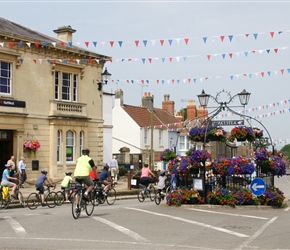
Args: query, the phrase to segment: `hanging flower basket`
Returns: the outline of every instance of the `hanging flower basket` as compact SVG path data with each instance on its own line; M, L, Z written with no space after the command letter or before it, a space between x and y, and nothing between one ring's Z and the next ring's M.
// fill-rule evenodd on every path
M255 140L255 135L253 130L251 127L241 126L235 126L231 131L228 137L228 139L230 142L234 142L235 140L240 141L247 141L251 142Z
M176 157L176 153L172 150L168 148L169 149L164 150L160 155L160 160L163 161L167 162L174 159Z
M223 128L219 126L208 126L207 131L207 136L206 138L210 141L226 141L226 134L227 134Z
M254 127L253 130L254 134L256 139L259 139L263 137L263 130L261 130L258 128Z
M203 167L205 166L206 161L211 161L211 154L206 150L195 150L195 148L192 148L186 152L186 154L189 158L190 159L190 163L192 166L196 166Z
M201 142L203 141L204 137L202 137L201 128L199 127L192 127L189 132L188 136L192 141Z
M39 147L40 149L40 145L39 141L35 140L28 140L30 141L26 141L23 146L24 146L24 151L31 150L36 151Z

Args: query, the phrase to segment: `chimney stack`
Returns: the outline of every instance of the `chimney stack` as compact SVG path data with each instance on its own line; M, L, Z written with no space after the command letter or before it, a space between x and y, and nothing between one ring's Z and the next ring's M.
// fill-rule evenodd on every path
M167 111L171 114L174 115L174 106L175 102L170 100L170 96L169 94L165 94L164 97L164 101L162 103L162 109Z
M197 114L197 113L196 107L195 100L188 100L187 109L187 118L188 120L192 120L196 118Z
M67 26L63 26L58 28L58 29L52 31L55 32L57 35L57 39L68 43L69 42L73 42L72 35L72 34L76 32L76 30L72 29L73 28L69 25Z
M144 92L144 96L142 98L142 107L145 107L151 111L153 107L153 98L150 93L151 92L146 93L148 92Z

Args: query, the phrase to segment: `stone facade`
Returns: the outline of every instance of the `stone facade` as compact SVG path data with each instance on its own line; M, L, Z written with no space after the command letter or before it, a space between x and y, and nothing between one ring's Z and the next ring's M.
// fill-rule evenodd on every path
M20 33L13 30L15 24L7 20L1 19L11 33L0 27L0 65L9 65L11 74L10 79L11 91L4 92L0 89L0 141L0 156L1 172L10 155L15 155L16 165L22 156L26 157L28 182L34 182L42 169L47 169L49 177L53 180L60 180L65 176L64 172L75 168L76 160L79 156L83 147L88 147L91 151L91 156L98 165L103 165L103 109L102 105L103 97L103 92L97 89L105 63L109 57L87 51L83 49L68 45L69 41L61 41L23 27ZM41 145L34 155L23 151L23 144L28 140L38 140ZM72 34L76 31L68 27L62 27L65 34L60 30L56 30L62 39L72 39ZM0 76L1 84L5 81ZM44 42L48 42L48 46L44 46ZM1 72L5 72L2 66ZM70 96L65 96L66 92ZM32 168L32 163L36 164Z

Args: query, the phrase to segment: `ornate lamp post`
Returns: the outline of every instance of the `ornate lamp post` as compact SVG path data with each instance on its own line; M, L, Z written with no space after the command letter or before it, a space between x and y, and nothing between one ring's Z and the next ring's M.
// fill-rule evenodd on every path
M251 94L244 89L243 91L233 96L228 92L223 90L217 93L218 94L214 97L209 94L207 94L203 89L201 94L197 95L199 100L200 105L203 107L207 107L210 98L214 100L218 105L217 107L213 107L215 108L213 112L211 112L209 117L204 121L206 124L206 130L208 126L208 124L214 116L215 116L219 113L227 109L239 116L244 116L246 115L242 115L231 109L233 107L244 107L248 104L249 100ZM206 203L206 197L207 195L205 181L206 183L206 170L204 165L204 168L202 172L202 180L203 188L204 200ZM229 106L229 105L234 99L234 98L238 96L240 101L241 106ZM221 93L226 93L228 97L228 101L219 101L219 100ZM206 147L206 143L207 139L206 136L207 130L205 133L204 142L203 146Z

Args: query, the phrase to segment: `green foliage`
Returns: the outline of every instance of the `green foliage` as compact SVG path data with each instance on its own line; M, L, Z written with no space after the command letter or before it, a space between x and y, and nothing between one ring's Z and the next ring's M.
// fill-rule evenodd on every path
M119 175L121 176L125 176L127 174L128 170L123 166L119 167Z
M288 145L283 146L281 150L279 151L281 152L286 156L290 157L290 144L286 144Z

